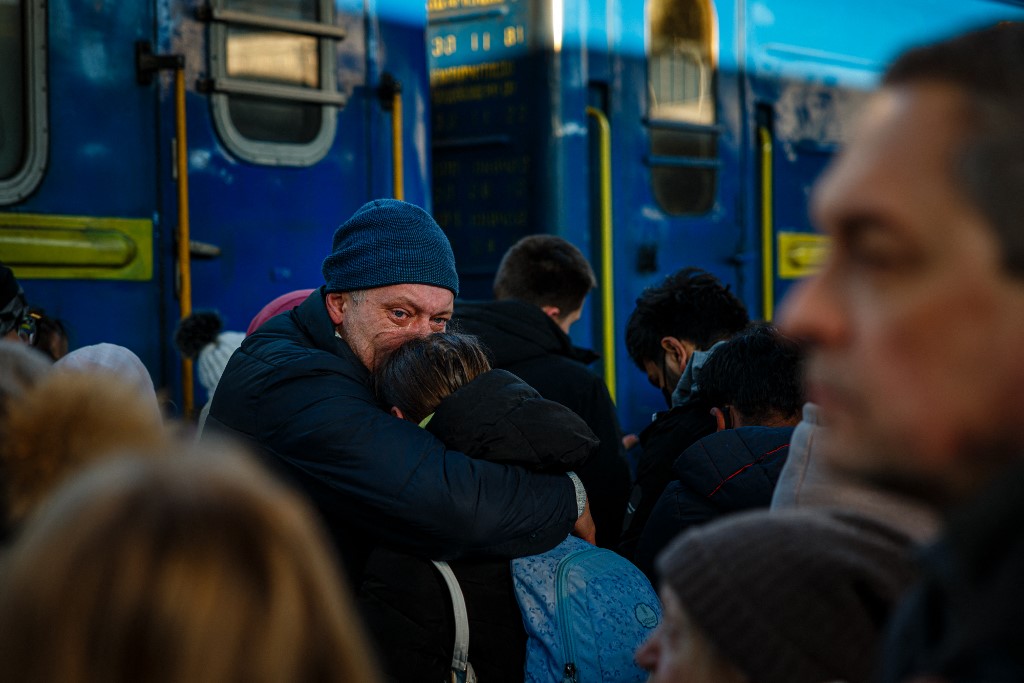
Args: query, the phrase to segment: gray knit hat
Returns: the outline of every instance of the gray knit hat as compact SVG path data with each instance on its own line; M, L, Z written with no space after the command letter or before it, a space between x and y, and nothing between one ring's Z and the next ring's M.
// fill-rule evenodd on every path
M664 582L676 592L684 609L726 659L758 683L820 683L839 680L855 683L871 681L876 647L887 618L901 592L914 578L911 552L904 539L871 522L839 513L832 514L819 510L788 510L775 512L757 511L735 515L682 534L659 557L656 565Z
M398 284L423 284L446 288L458 295L458 281L453 252L446 236L431 216L419 207L395 199L378 199L365 204L334 233L332 253L324 260L322 268L327 292L341 292L374 288Z

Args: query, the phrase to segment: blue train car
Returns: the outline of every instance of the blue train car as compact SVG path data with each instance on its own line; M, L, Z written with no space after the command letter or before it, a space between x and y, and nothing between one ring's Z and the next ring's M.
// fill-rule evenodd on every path
M183 404L181 365L171 342L174 325L187 306L219 309L229 329L242 329L266 302L287 291L321 284L320 265L337 225L368 198L402 195L410 201L429 205L428 96L424 5L396 0L152 0L148 2L9 0L0 4L0 260L12 266L31 302L69 324L73 347L107 340L135 350L176 403Z
M466 296L487 298L500 254L521 235L544 231L564 236L588 254L601 282L572 333L575 341L603 352L603 370L627 430L640 429L664 401L629 360L622 341L625 321L641 291L682 266L699 265L731 285L756 317L771 319L776 304L794 280L813 271L828 247L809 225L806 208L810 186L843 141L854 113L891 58L906 47L999 20L1024 18L1021 3L991 0L933 0L809 2L794 0L429 0L428 42L433 120L434 211L453 242Z
M628 361L621 341L623 325L640 290L685 265L701 265L735 287L755 315L768 317L792 280L812 270L825 248L805 218L808 188L842 141L851 115L892 55L911 44L995 20L1022 17L1022 3L1005 0L923 0L811 3L792 0L429 0L293 0L154 0L134 3L9 0L0 4L0 260L12 265L33 303L69 323L74 346L110 340L135 350L176 403L186 405L190 381L170 343L174 324L187 307L218 309L231 329L242 329L263 304L282 292L318 285L320 261L336 225L369 197L400 196L432 209L453 241L467 297L486 298L499 255L522 234L555 232L578 244L594 263L602 283L573 332L577 342L603 351L605 375L629 430L641 427L662 400Z

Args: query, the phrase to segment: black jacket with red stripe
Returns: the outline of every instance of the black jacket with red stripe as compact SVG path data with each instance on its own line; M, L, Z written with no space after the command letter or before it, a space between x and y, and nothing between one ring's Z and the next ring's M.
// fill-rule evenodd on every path
M654 558L672 539L685 529L733 512L769 506L778 477L787 456L793 427L761 427L753 426L720 431L701 439L688 448L677 458L672 467L675 479L668 484L653 509L637 546L634 561L657 586L654 568Z

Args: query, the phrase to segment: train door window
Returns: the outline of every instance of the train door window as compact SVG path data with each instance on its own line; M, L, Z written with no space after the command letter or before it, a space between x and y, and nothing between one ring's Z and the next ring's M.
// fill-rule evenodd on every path
M45 4L28 0L0 0L0 204L10 204L21 200L33 191L43 176L48 146L45 98Z
M229 149L240 157L254 163L307 166L323 159L334 139L338 108L346 103L336 84L336 42L344 38L344 30L334 25L333 0L215 0L202 14L210 23L210 77L205 84L211 93L214 120L219 134Z
M646 121L649 131L652 190L656 200L663 210L672 215L694 215L708 212L714 204L717 184L717 139L715 87L717 52L717 27L712 0L647 0L648 111Z

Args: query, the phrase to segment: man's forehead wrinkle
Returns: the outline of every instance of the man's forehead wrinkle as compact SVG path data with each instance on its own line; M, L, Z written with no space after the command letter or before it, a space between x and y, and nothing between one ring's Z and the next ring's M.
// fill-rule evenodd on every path
M376 292L374 298L377 305L384 307L397 306L401 305L421 311L427 311L435 313L452 312L454 297L446 290L442 293L412 293L392 290Z

